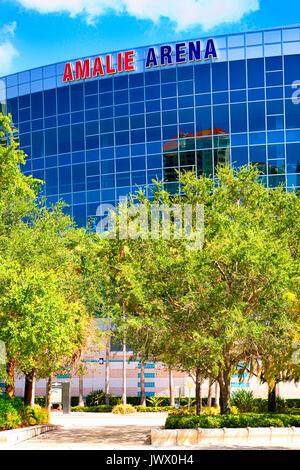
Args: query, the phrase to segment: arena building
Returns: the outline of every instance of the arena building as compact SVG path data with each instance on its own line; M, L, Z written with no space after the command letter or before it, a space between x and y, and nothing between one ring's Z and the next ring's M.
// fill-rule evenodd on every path
M257 163L262 173L261 180L268 187L284 186L289 192L300 188L300 24L278 28L188 40L84 57L20 72L0 79L0 99L2 111L12 114L14 126L19 130L20 146L28 156L24 173L45 181L44 189L49 205L62 199L69 205L67 209L80 226L85 226L90 217L97 221L97 209L101 203L117 204L120 199L142 186L150 195L153 179L163 179L165 188L171 193L177 192L179 183L177 171L195 169L198 174L214 175L216 164L227 162L237 167L251 163ZM147 394L168 394L167 372L150 363L146 378ZM104 388L104 375L100 366L85 378L85 394L94 388ZM139 391L138 364L131 363L128 370L128 393L135 396ZM121 359L117 354L112 361L112 394L120 393ZM300 397L300 388L283 386L285 396ZM189 379L178 372L175 385L183 390ZM233 378L231 386L258 387L245 379L245 385L241 385Z

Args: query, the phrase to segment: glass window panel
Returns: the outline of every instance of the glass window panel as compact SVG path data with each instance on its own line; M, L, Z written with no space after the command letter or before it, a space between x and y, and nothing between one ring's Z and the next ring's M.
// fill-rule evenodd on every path
M114 80L114 88L115 90L119 90L123 89L128 88L128 75L126 75L119 77L115 77Z
M240 167L248 164L248 148L246 147L237 147L231 149L231 160L234 167Z
M283 73L281 72L270 72L266 74L266 86L275 86L282 85L283 83Z
M213 176L213 165L212 150L198 150L197 153L197 174L200 175L202 174L206 176Z
M277 144L275 145L268 145L268 158L271 159L275 159L284 158L285 154L284 148L284 144Z
M284 127L284 116L268 116L267 121L267 125L268 129L283 129Z
M196 106L201 106L210 105L211 103L211 94L204 94L202 95L196 95L195 99L196 101Z
M287 84L292 84L295 80L299 80L300 60L300 54L296 55L288 55L284 57L285 82Z
M87 122L86 125L86 135L91 135L98 134L99 132L99 122L97 121L93 121L91 122Z
M124 116L129 114L129 106L126 104L122 104L124 105L116 105L115 108L115 115L116 117L120 116Z
M286 145L287 157L287 172L290 173L299 173L300 171L300 143L289 143Z
M176 69L168 68L169 69L165 69L161 70L161 82L163 83L176 82Z
M32 157L34 158L38 158L44 156L44 145L43 132L41 131L37 132L33 132L32 135Z
M285 104L286 116L286 127L289 128L300 128L300 105L298 105L291 100L286 100Z
M193 79L193 66L187 66L185 67L181 67L177 68L177 75L178 81L185 80L189 80Z
M31 103L32 119L35 119L43 117L43 96L42 92L38 92L40 93L35 93L31 95Z
M266 133L264 132L255 132L249 134L249 141L250 145L263 144L267 143L266 142Z
M143 86L144 86L144 74L142 73L137 73L139 74L135 74L129 75L129 84L130 88L138 87Z
M248 87L251 88L263 87L264 85L264 60L262 59L250 59L247 61L248 79Z
M213 109L213 125L214 131L218 129L219 130L220 129L228 134L229 130L229 109L228 105L223 105L221 106L214 106Z
M211 121L211 108L209 107L204 107L200 108L196 108L196 132L202 131L207 129L211 129L212 126Z
M85 171L85 167L84 163L79 165L73 165L72 168L73 191L76 192L84 191L85 189L85 178L86 180Z
M146 173L143 171L139 171L137 172L133 172L132 175L132 184L133 186L138 185L146 184Z
M70 152L70 126L63 126L59 128L58 129L58 149L59 153L65 153Z
M99 107L98 106L98 95L93 95L89 96L86 96L85 99L85 109L90 109Z
M161 140L161 127L155 127L147 129L146 128L147 140L148 142L152 141L156 141Z
M195 68L195 92L198 93L203 93L211 91L211 86L210 69L210 65L196 65Z
M144 88L133 88L135 89L130 89L130 100L131 102L135 102L144 101Z
M109 79L103 79L99 81L99 91L100 93L104 93L107 92L112 91L112 78L107 78Z
M172 124L176 124L177 122L177 111L173 110L175 111L164 111L162 115L162 121L163 125Z
M131 129L145 128L145 118L143 114L142 114L140 115L131 116L130 119Z
M121 173L116 175L116 181L117 187L122 187L131 185L130 184L130 173Z
M59 114L68 113L70 110L69 91L69 87L63 87L57 89L57 96L58 112Z
M272 101L267 101L267 113L268 115L279 114L283 114L283 101L281 100L276 100Z
M247 105L243 103L239 104L231 104L230 108L231 110L231 132L234 133L246 132L247 130Z
M194 88L193 81L186 81L184 82L179 82L178 85L178 95L188 95L193 94L194 90Z
M124 130L128 130L129 128L129 119L130 118L126 117L115 118L115 130L117 131Z
M93 149L99 148L99 136L97 135L93 136L87 136L86 139L86 150Z
M46 173L45 171L46 177L46 194L49 195L53 195L58 193L58 179L57 168L49 168L51 169L46 169Z
M248 90L248 100L251 101L257 101L264 100L265 98L265 89L263 88L260 88L256 89Z
M85 82L84 87L85 95L93 95L98 93L98 80L92 80L94 81L89 81Z
M265 103L263 102L253 102L248 104L249 118L249 128L250 132L253 131L260 131L265 130Z
M84 125L82 124L71 125L72 141L72 152L82 150L84 149Z
M147 127L156 126L162 125L161 124L161 120L160 113L150 113L146 115L146 123Z
M182 109L184 110L179 110L179 122L182 123L189 122L193 122L194 120L194 109Z
M59 168L59 194L63 194L71 192L71 167L69 166L64 166Z
M115 92L114 95L114 100L115 104L121 104L128 103L128 90L121 90L123 91Z
M235 89L241 89L246 88L246 63L243 59L243 61L233 61L229 63L230 77L230 87L232 90Z
M161 93L163 98L175 96L177 95L177 87L176 83L168 83L170 84L162 85Z
M119 172L130 171L130 162L129 158L125 158L121 159L117 159L116 162L116 171Z
M213 93L213 104L219 104L228 103L229 99L229 93L227 92L219 92L217 93Z
M57 133L56 129L50 129L45 131L45 154L48 155L52 155L57 154Z
M101 147L109 147L114 146L114 134L110 133L112 134L104 134L100 136L100 143Z
M83 93L83 84L81 83L79 84L73 85L70 87L71 91L71 111L78 111L82 110L84 106Z
M254 147L250 147L250 160L253 164L257 164L259 170L263 172L264 173L266 173L266 147L264 146L252 146Z
M145 155L145 145L143 144L139 144L137 145L131 145L131 154L132 156Z
M160 86L156 85L157 86L150 86L146 87L145 91L146 93L146 100L150 100L160 98Z
M178 136L178 132L177 127L178 126L172 125L168 126L163 126L163 138L164 140L168 139L172 139L177 137Z
M279 30L275 31L265 31L264 34L264 42L267 43L271 43L280 42L281 40L281 31Z
M140 130L135 130L131 131L131 143L138 143L145 142L145 130L143 129L138 129Z
M228 88L228 64L229 63L226 62L222 63L213 63L212 66L212 81L213 91L220 91L227 90Z
M160 76L159 71L153 71L145 73L145 84L147 85L151 85L158 84L160 81Z
M279 160L275 161L269 162L268 167L268 173L271 174L284 174L285 172L285 160Z
M154 168L161 168L162 166L162 159L161 155L151 155L147 157L147 168L151 169Z
M283 98L283 87L273 87L271 88L267 88L266 91L266 98L269 99L278 99Z
M103 174L112 173L114 172L114 160L109 160L105 161L102 161L101 164L101 171Z
M137 102L139 103L130 104L130 114L143 114L145 110L144 107L144 102ZM147 102L147 104L151 104L151 102ZM155 108L154 110L156 110Z
M140 170L144 170L145 168L146 163L145 162L145 158L143 155L142 157L138 157L132 158L131 163L132 167L132 171Z
M219 149L215 149L214 152L214 166L215 168L219 165L229 164L230 158L230 149L228 148L221 148Z
M113 94L111 93L102 93L104 94L100 94L99 98L99 102L100 106L104 107L107 106L112 106L113 104Z
M100 123L100 131L101 133L112 132L114 128L114 123L113 119L106 119L102 120L101 118Z

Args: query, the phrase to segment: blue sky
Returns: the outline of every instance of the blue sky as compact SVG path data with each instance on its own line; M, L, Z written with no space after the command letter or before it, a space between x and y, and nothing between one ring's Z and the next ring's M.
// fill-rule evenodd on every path
M299 0L274 1L270 0L0 0L0 76L76 57L88 56L104 52L188 38L196 38L205 35L212 35L273 27L300 22L297 14L299 10Z

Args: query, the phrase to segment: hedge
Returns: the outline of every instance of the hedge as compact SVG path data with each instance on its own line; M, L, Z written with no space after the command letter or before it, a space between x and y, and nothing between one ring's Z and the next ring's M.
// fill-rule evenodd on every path
M165 429L179 429L212 428L232 428L255 427L292 427L290 426L300 427L300 416L288 414L289 415L281 414L266 414L244 413L243 414L233 415L207 416L196 416L192 415L188 416L169 416L166 421L165 425Z
M96 406L93 406L89 407L79 406L71 407L71 411L74 412L97 412L102 413L111 412L113 407L110 405L100 405Z
M24 405L23 399L18 397L13 399L6 395L1 395L0 400L0 430L5 430L14 429L20 427L34 426L33 425L49 423L49 415L48 410L37 405L33 408Z

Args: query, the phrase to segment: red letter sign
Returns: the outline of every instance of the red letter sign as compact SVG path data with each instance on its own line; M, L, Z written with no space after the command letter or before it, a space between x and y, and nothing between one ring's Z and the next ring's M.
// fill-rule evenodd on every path
M63 79L63 83L67 83L69 81L74 81L73 71L72 70L71 63L67 63L65 66L64 76Z

